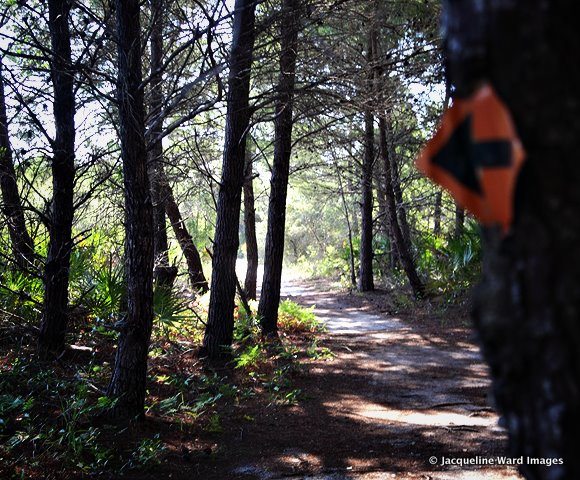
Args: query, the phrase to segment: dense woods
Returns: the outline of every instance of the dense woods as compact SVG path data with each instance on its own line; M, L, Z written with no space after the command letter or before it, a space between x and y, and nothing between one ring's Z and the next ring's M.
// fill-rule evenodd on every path
M382 305L381 314L460 315L463 322L472 307L477 335L491 370L496 404L504 418L513 455L565 459L563 466L522 466L527 479L577 478L572 456L578 408L578 296L576 188L576 67L565 68L568 52L577 42L571 19L561 5L519 1L480 10L479 2L320 0L49 0L3 1L0 5L0 470L2 478L52 478L82 478L86 475L118 475L160 466L171 431L235 435L221 424L220 405L253 405L266 395L270 404L296 404L301 363L335 355L317 343L325 328L310 309L286 299L296 282L314 279ZM482 228L449 194L417 172L413 162L454 98L467 98L483 80L491 82L512 113L529 159L518 183L515 222L508 235L493 228ZM483 266L483 277L471 303L471 289L478 281ZM163 417L166 426L141 426ZM431 326L444 336L445 323Z

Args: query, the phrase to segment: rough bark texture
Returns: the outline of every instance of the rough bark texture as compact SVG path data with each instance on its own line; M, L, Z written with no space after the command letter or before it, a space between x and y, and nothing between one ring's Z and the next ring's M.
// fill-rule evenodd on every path
M541 458L563 458L562 466L523 465L522 470L528 479L580 479L580 464L577 460L578 428L580 424L580 229L580 165L578 158L580 131L580 64L570 61L570 54L580 48L576 17L566 2L547 2L540 0L520 0L506 2L492 1L485 5L475 1L446 3L446 16L448 73L459 94L468 94L481 79L489 79L510 110L527 154L527 161L519 180L516 199L516 217L510 234L502 238L497 232L487 230L483 278L476 294L474 317L486 358L491 367L497 404L505 419L513 454Z
M418 275L416 268L409 246L405 241L399 221L397 213L396 198L393 182L393 165L390 158L387 142L387 123L385 117L380 117L379 122L380 153L384 163L386 189L387 211L389 218L390 229L392 233L395 246L399 259L408 278L415 297L421 297L424 293L424 286Z
M17 183L9 135L4 86L2 58L0 56L0 187L2 198L2 212L6 219L14 260L18 267L25 269L34 261L34 251L33 242L27 230L24 213Z
M236 0L233 25L227 100L226 131L221 181L218 199L213 261L211 291L208 319L201 354L214 358L222 356L232 342L234 321L233 317L236 283L235 265L239 243L239 226L241 202L241 193L244 180L244 173L246 138L250 117L249 96L251 69L255 36L255 0Z
M187 229L172 191L167 180L164 169L160 168L160 177L162 184L162 196L166 213L186 261L189 279L193 290L202 294L208 292L208 283L204 275L202 263L199 252L194 243L192 238Z
M282 7L280 69L276 107L274 151L268 214L268 222L265 249L264 270L258 312L263 336L277 336L277 323L283 262L287 192L292 144L293 114L293 107L300 12L300 0L283 0Z
M152 20L150 43L150 69L152 76L150 84L149 101L149 121L152 126L149 130L148 161L149 176L151 189L151 198L153 207L154 253L155 260L154 273L156 284L160 286L171 288L177 272L175 267L169 267L168 244L164 199L162 194L163 160L163 146L161 138L163 127L162 121L155 123L162 109L163 103L162 75L158 73L163 63L163 30L164 0L150 0Z
M243 190L244 204L244 224L246 243L246 248L247 266L244 285L244 291L247 298L255 300L257 295L257 290L258 250L256 230L255 203L253 185L253 150L247 147Z
M68 297L70 258L72 246L72 225L74 213L73 199L74 195L75 157L75 121L74 73L71 61L71 38L68 21L71 5L68 1L50 0L48 4L49 8L49 25L52 55L50 66L54 94L53 109L56 134L53 143L52 173L53 193L49 224L49 243L44 275L45 290L44 297L44 309L39 338L39 352L42 357L61 351L64 347L68 320Z
M153 322L153 222L149 180L147 169L147 152L144 135L144 100L142 86L140 11L138 0L116 0L118 48L118 91L119 115L125 194L126 226L126 249L127 315L121 326L113 373L108 392L109 397L117 399L112 415L117 417L132 418L144 416L144 410L148 350Z
M364 142L365 146L362 166L361 185L362 189L361 208L361 231L360 254L359 262L360 264L358 290L362 292L374 290L373 269L373 194L372 186L373 168L375 157L375 141L374 118L369 99L364 112L365 134ZM369 36L367 62L369 70L367 84L368 93L371 97L375 90L375 80L376 72L373 64L374 60L374 54L376 40L374 39L375 33L372 27Z

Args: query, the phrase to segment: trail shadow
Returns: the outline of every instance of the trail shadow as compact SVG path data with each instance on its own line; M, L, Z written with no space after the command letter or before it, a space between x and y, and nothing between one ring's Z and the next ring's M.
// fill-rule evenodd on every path
M495 417L484 412L477 416L476 404L485 405L484 388L474 398L474 391L460 396L464 381L457 382L454 400L462 400L466 405L436 406L439 401L452 400L447 396L426 396L431 387L434 391L444 379L468 377L471 373L460 368L435 370L431 365L417 366L412 369L386 370L364 353L359 352L316 367L300 382L300 386L312 395L294 407L273 407L247 428L242 437L228 445L229 452L234 451L239 463L224 471L225 464L216 465L213 471L204 471L204 478L236 478L259 479L314 473L342 473L347 479L350 471L382 471L398 473L430 469L427 461L430 456L460 457L474 455L501 455L505 448L503 432L495 426ZM227 451L223 457L227 465Z
M225 440L221 451L213 459L196 464L194 477L187 471L172 478L235 479L250 479L312 478L316 480L358 480L360 472L376 472L401 478L422 472L441 472L444 478L496 478L518 478L514 471L504 467L484 474L483 470L448 471L449 467L429 464L429 457L491 457L506 454L506 437L504 431L497 426L497 417L490 409L487 395L489 387L488 373L473 342L447 338L445 331L428 335L396 317L361 311L312 286L290 289L294 299L305 305L316 305L316 313L330 328L320 340L338 356L332 361L317 360L310 363L307 373L294 382L307 396L294 406L269 405L257 411L247 411L240 405L240 416L246 414L254 419L241 426L237 417L224 430L237 432Z

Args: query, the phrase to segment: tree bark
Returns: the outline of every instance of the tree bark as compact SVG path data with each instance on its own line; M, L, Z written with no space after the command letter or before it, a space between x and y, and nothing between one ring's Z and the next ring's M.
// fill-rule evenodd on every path
M235 4L228 85L226 121L226 131L220 188L218 198L216 226L214 238L214 252L212 264L212 280L208 320L205 332L201 354L214 358L227 355L227 351L233 340L233 317L236 283L235 265L239 243L239 225L241 202L241 194L244 178L246 139L250 116L249 97L251 69L255 36L255 16L256 0L236 0Z
M358 290L362 292L374 290L373 267L373 194L372 186L373 168L375 157L375 141L374 118L371 107L371 103L376 84L375 79L374 55L375 33L373 26L369 34L367 61L368 67L367 93L369 97L366 102L364 114L365 132L364 142L365 146L363 159L361 184L362 188L361 211L361 223L360 262Z
M256 231L255 204L253 185L253 152L251 148L247 148L246 153L245 176L243 188L244 206L244 224L246 243L246 248L247 266L244 285L244 290L247 298L255 300L257 297L257 290L258 250Z
M44 308L39 337L39 352L42 357L61 352L64 347L68 320L68 297L70 258L72 246L72 225L74 213L75 143L75 120L74 73L71 58L71 37L68 23L71 5L69 1L49 0L49 25L52 54L50 64L51 77L54 91L53 111L56 133L53 142L52 174L53 192L49 228L49 243L44 275L45 290L44 295Z
M2 196L2 212L6 218L14 261L19 268L26 269L34 262L34 246L26 226L25 216L20 197L13 160L13 156L8 129L8 122L5 98L2 58L0 56L0 188Z
M390 220L387 197L388 193L386 183L385 161L380 164L380 175L377 180L377 195L379 207L379 215L381 219L380 224L380 230L382 234L389 243L389 253L388 257L384 262L386 269L394 270L400 262L393 235Z
M158 73L163 64L163 56L164 0L150 0L152 22L150 40L150 69L152 76L150 84L149 101L149 121L152 126L149 130L148 155L148 170L150 182L153 211L154 246L154 276L157 285L171 289L177 273L176 268L169 265L168 246L164 199L162 194L163 160L163 145L161 137L163 126L162 122L155 122L160 114L163 106L162 74Z
M438 190L435 195L434 214L434 224L433 233L436 235L440 235L441 231L441 227L442 205L442 194L441 190Z
M490 364L496 401L509 432L512 455L539 458L561 458L564 463L551 466L524 464L520 469L528 479L556 480L580 478L580 464L577 460L578 435L577 428L580 423L580 277L580 189L580 165L577 161L580 135L579 64L570 61L570 53L580 49L576 15L571 15L570 5L565 2L546 2L539 0L489 2L482 11L481 2L446 2L446 48L449 76L459 95L468 95L483 78L489 80L510 110L528 157L519 178L515 201L515 220L507 236L487 228L485 236L483 279L476 292L474 318L486 360Z
M115 0L118 49L118 95L121 148L124 178L126 221L126 248L127 316L122 322L113 372L107 395L117 400L111 414L115 417L130 418L143 417L146 387L147 357L153 322L153 219L147 163L147 151L145 139L144 97L142 87L140 9L138 0Z
M397 157L394 146L388 137L392 137L390 124L386 122L387 134L387 148L390 150L388 155L391 166L391 175L392 187L394 192L398 219L402 235L402 237L407 249L412 257L412 247L413 247L407 213L402 193Z
M164 169L160 168L160 178L162 185L162 196L167 216L186 261L190 283L194 291L203 294L208 291L208 283L204 275L202 263L199 252L194 243L192 238L187 229L172 191L167 180Z
M380 150L384 165L387 200L387 211L389 218L389 222L399 259L408 278L415 297L422 297L424 294L424 286L418 275L414 261L410 250L410 246L406 243L404 238L397 213L396 197L393 184L393 176L392 172L394 166L391 161L387 141L387 123L385 117L381 116L379 119L379 128Z
M283 0L282 8L280 68L278 84L278 96L276 107L274 150L274 157L272 170L264 264L264 271L258 311L263 336L277 336L277 323L283 263L287 191L292 147L293 111L300 11L300 0Z

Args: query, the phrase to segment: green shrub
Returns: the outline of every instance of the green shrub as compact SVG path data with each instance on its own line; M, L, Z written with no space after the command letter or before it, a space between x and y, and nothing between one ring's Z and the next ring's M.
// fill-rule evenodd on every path
M28 323L36 324L41 314L43 294L43 284L40 278L31 276L21 272L12 270L7 270L2 273L0 271L0 316L10 317L14 317L18 318L19 322L24 321Z
M418 239L418 267L431 282L429 286L431 290L446 295L451 298L456 296L475 282L480 272L482 253L482 249L479 228L475 222L469 221L465 226L463 234L458 238L445 238L431 234L425 234Z
M278 314L278 323L281 330L289 332L307 332L314 333L324 329L314 313L315 306L307 308L300 305L290 300L285 300L280 303Z

